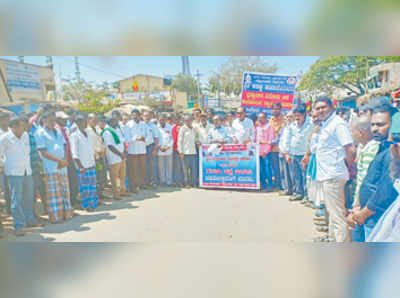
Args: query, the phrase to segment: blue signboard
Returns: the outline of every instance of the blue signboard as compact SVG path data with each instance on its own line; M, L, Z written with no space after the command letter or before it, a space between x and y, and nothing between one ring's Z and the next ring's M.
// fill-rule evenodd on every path
M257 144L239 145L224 145L219 148L214 144L212 145L202 145L200 152L200 186L206 188L221 188L244 189L260 189L259 160L259 148Z
M277 102L281 103L283 111L292 109L295 88L297 80L296 76L292 76L271 74L263 74L259 73L245 72L243 77L242 94L242 101L241 105L245 108L248 114L255 114L262 112L270 114L272 105Z

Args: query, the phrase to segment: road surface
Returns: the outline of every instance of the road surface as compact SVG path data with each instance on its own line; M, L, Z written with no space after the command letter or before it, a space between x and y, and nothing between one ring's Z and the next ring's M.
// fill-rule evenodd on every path
M78 211L79 215L68 222L58 225L46 224L44 228L28 229L25 237L15 237L12 233L7 233L6 239L19 241L94 242L161 242L165 243L186 242L267 242L279 243L298 242L310 242L315 235L313 223L313 210L302 205L298 202L289 202L286 197L279 196L275 193L267 193L240 191L164 188L159 188L155 190L143 190L138 194L120 201L112 201L108 205L99 207L94 213L88 213L84 211Z

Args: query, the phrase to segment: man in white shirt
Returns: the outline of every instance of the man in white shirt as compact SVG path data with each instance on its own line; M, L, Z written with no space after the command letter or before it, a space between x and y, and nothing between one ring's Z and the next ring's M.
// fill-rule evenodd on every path
M253 139L254 141L255 131L254 125L252 120L246 117L246 113L244 108L238 108L237 112L238 116L238 118L234 120L232 126L235 130L233 138L233 143L236 144L246 144L251 143Z
M94 139L88 135L86 128L87 128L87 121L82 114L76 117L77 130L70 136L71 151L72 157L75 163L79 186L79 191L81 195L81 200L82 208L87 210L88 212L92 212L99 204L97 192L96 171L94 140Z
M185 118L184 125L180 128L178 136L178 151L183 162L184 181L187 189L188 188L197 186L198 180L198 174L196 171L196 154L195 131L192 125L193 120L192 116L187 115Z
M158 161L158 156L159 131L156 124L151 121L151 116L149 111L143 111L143 119L147 129L146 138L146 173L145 184L146 184L145 188L152 188L159 184Z
M336 242L344 242L349 240L349 235L348 226L346 220L345 194L344 189L346 182L349 178L349 174L347 166L351 167L354 162L355 156L355 151L349 125L341 118L335 114L332 102L328 97L318 97L314 103L314 108L321 123L321 127L315 138L312 139L310 146L315 149L317 167L316 178L316 194L324 199L329 217L329 241Z
M0 155L5 155L5 173L7 177L11 195L11 214L14 220L14 228L16 236L24 236L23 226L36 227L43 226L35 219L33 211L34 203L33 187L32 172L30 162L30 148L29 137L25 130L25 125L22 119L14 118L10 122L10 131L4 134L0 138Z
M233 112L228 112L225 119L224 126L226 132L228 136L231 140L232 141L235 134L235 131L233 127L232 127L235 116L235 113Z
M192 126L196 129L201 126L202 121L201 120L202 115L204 115L206 118L206 122L207 120L207 116L206 114L202 114L201 110L197 108L194 111L194 118Z
M108 198L103 192L107 181L107 173L105 157L106 153L106 148L100 135L97 131L96 128L98 121L97 115L92 113L88 115L88 121L87 132L90 138L92 138L94 145L95 156L96 162L96 172L97 188L97 192L99 199L99 203L101 204L103 199Z
M121 200L121 196L127 195L125 183L126 173L126 155L124 152L124 144L125 140L123 136L118 128L118 119L114 117L110 119L109 125L106 126L101 135L102 135L106 149L106 153L107 163L110 168L110 176L112 188L113 195L113 199Z
M172 186L173 181L172 177L173 163L173 147L172 128L166 121L166 116L163 114L160 116L158 130L159 128L159 146L158 159L160 179L161 184L165 185Z
M293 111L289 111L286 115L286 125L280 132L278 137L279 141L278 147L279 151L279 164L281 180L283 190L278 194L287 196L287 195L291 196L293 193L293 189L292 176L289 165L286 160L285 156L289 153L289 143L290 135L289 135L291 128L290 126L293 125L294 119Z
M129 165L128 169L129 175L129 187L131 192L137 193L140 188L145 188L146 166L146 147L147 127L145 123L140 119L140 113L137 109L133 109L132 114L133 120L129 121L125 127L124 130L126 141L128 144L128 161Z
M0 157L0 186L3 191L5 200L6 200L6 209L8 214L11 214L11 199L8 184L7 178L4 172L4 167L5 159L4 155ZM10 116L10 114L4 112L0 112L0 136L8 132L9 128Z

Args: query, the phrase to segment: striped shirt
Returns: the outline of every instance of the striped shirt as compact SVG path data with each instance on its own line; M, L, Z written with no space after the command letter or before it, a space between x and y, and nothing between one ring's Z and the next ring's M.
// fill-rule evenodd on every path
M28 134L29 135L30 147L30 154L31 168L34 173L40 173L41 169L41 161L38 153L36 144L36 140L34 136L30 131Z
M359 201L359 196L360 188L368 172L368 169L371 163L374 159L379 149L380 142L376 141L372 139L365 145L359 148L357 155L357 170L356 187L354 195L354 203Z

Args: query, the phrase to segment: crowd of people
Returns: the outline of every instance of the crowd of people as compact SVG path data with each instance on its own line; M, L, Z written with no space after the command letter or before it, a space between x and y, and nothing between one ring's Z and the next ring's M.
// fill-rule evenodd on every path
M142 190L159 187L199 187L199 147L205 144L259 144L259 151L261 192L278 191L282 197L316 210L314 219L317 230L326 234L314 240L323 242L370 241L400 241L397 224L400 207L396 201L400 188L400 115L397 111L397 105L380 98L373 99L369 104L353 111L336 110L328 97L319 97L313 102L311 110L301 103L285 114L280 103L273 103L270 115L260 113L254 117L247 115L244 108L225 114L214 114L212 110L202 111L196 108L192 114L172 113L133 110L129 114L114 109L108 116L82 113L78 111L62 111L50 105L41 106L36 113L24 113L14 116L4 113L0 113L0 184L6 203L6 216L12 215L15 235L24 236L26 227L41 227L47 220L49 224L58 224L69 220L75 215L74 208L92 212L107 200L121 200ZM106 189L110 189L111 196L106 195ZM38 210L37 206L42 206L42 215Z

